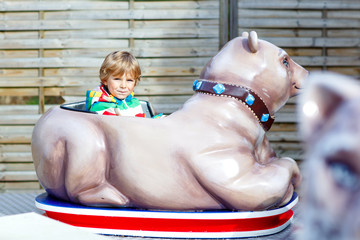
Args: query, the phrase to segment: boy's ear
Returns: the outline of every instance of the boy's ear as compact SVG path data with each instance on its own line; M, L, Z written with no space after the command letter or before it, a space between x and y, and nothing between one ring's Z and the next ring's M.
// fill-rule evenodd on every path
M326 123L333 115L341 104L348 99L350 99L360 95L360 86L358 82L345 76L333 73L322 73L319 72L315 73L311 73L306 81L305 87L303 93L299 96L298 113L300 121L300 133L305 141L309 140L315 136L322 130Z

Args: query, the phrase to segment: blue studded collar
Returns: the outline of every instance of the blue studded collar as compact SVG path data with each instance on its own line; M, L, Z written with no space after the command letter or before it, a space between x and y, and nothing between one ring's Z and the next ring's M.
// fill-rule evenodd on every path
M270 113L266 105L262 99L256 93L249 89L241 86L223 83L219 83L205 80L195 80L193 86L193 90L200 93L210 94L211 95L229 97L234 98L244 103L254 114L265 131L268 131L271 127L276 117L270 115Z

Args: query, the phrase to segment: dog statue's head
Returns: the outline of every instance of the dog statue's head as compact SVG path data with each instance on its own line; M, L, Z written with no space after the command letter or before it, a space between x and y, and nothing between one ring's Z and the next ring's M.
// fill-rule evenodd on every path
M301 87L303 81L306 77L308 72L292 60L286 52L280 48L266 41L258 39L256 32L253 31L249 34L244 32L242 37L235 38L229 42L220 50L218 54L211 59L204 68L201 73L200 78L213 81L238 85L249 88L260 96L264 101L272 114L279 110L285 104L289 97L296 95Z
M307 155L303 171L304 181L304 189L303 194L305 200L302 213L304 228L302 239L360 239L360 120L360 83L345 76L329 73L315 73L310 75L304 91L299 100L300 131L306 145Z

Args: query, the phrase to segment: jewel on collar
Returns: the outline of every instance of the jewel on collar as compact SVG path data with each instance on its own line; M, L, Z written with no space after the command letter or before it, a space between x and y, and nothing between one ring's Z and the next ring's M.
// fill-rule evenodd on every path
M199 80L195 80L193 83L193 91L197 90L196 89L196 85L198 81Z
M195 91L200 89L202 82L202 81L195 80L193 84L193 90Z
M196 83L195 89L198 90L199 90L202 84L202 82L200 81Z
M215 92L215 93L219 95L220 94L224 92L225 90L225 86L223 84L219 83L217 84L213 87L213 89Z
M269 118L269 114L263 114L261 118L261 122L267 122Z
M253 105L254 101L255 101L255 97L251 94L249 93L246 99L245 98L245 102L250 106Z

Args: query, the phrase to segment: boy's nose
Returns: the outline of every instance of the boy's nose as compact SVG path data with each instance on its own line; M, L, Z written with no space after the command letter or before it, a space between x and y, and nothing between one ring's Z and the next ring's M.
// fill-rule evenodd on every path
M122 88L126 87L126 81L125 80L121 80L120 85L121 89Z

